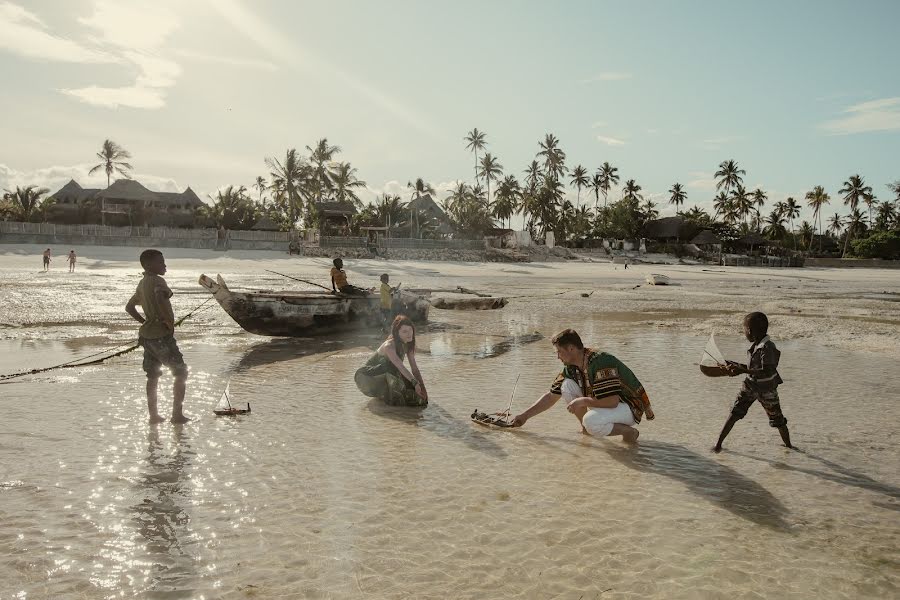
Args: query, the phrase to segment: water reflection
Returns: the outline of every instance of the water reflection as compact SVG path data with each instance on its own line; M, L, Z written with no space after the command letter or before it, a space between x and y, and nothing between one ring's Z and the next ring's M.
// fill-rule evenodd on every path
M156 591L172 591L182 586L182 582L193 575L193 559L186 548L190 534L189 527L191 519L188 509L190 505L190 490L186 484L185 470L190 467L190 457L194 454L184 427L176 424L173 428L171 449L167 451L160 438L160 427L151 426L147 439L146 467L137 483L141 500L130 509L138 532L145 542L146 559L152 564L149 574L148 589Z

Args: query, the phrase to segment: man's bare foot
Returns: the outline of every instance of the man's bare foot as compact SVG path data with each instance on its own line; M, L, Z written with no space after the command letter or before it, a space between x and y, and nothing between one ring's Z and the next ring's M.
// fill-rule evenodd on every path
M587 428L582 427L581 432L584 435L590 435L590 433L585 429Z
M171 419L170 418L170 422L175 424L182 423L186 423L192 420L188 417L182 414L183 415L173 415Z
M152 424L156 424L164 422L165 420L163 417L158 414L154 415L151 415L149 419L149 423Z
M721 453L722 449L722 447L717 445L712 448L712 451L715 453Z
M635 443L639 437L640 433L636 428L628 428L631 430L625 432L622 436L623 441L627 443Z

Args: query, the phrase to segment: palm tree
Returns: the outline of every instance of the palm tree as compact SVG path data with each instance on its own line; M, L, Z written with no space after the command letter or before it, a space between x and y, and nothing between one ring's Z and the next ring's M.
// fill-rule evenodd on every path
M599 195L603 187L603 179L601 175L598 170L591 178L589 185L593 191L595 195L595 211L599 205Z
M745 226L747 225L747 219L754 208L754 200L752 194L740 183L736 183L731 197L732 203L732 207L735 212L744 222Z
M295 227L297 222L303 213L303 199L301 192L304 188L310 175L308 166L297 154L297 150L292 148L287 150L284 160L281 162L274 158L266 158L265 163L269 167L271 179L270 189L282 192L287 205L286 207L291 228Z
M746 171L740 168L734 160L729 160L721 162L714 176L717 180L716 187L717 191L723 188L726 193L743 182L742 175L746 175Z
M872 195L872 187L865 184L864 180L859 174L850 176L838 193L843 194L844 204L850 207L851 212L856 210L860 201ZM849 243L853 235L855 222L851 220L845 241L842 257L846 256L849 247Z
M327 193L333 190L337 165L333 162L335 157L342 149L338 146L329 145L327 138L322 138L317 143L315 147L305 146L310 153L310 182L317 202L321 202Z
M829 230L837 239L839 236L839 234L844 225L844 219L840 214L836 213L828 220L829 226Z
M792 236L794 236L794 232L793 219L799 216L800 211L800 207L793 197L788 197L785 201L783 207L783 216L788 219ZM796 241L796 237L794 237L795 250L797 245Z
M864 196L863 201L866 205L868 210L868 223L870 230L872 227L872 214L873 208L879 204L875 196L873 195L869 195L865 197Z
M803 221L799 229L799 234L802 242L804 242L804 246L808 251L811 246L815 232L815 228L812 224L807 221Z
M768 198L766 192L759 188L753 191L753 200L755 209L758 215L764 206L766 201Z
M407 187L412 189L411 200L414 200L427 194L432 195L436 195L435 189L430 183L426 182L420 177L413 182L408 182Z
M643 196L639 193L642 188L636 183L634 179L630 179L626 181L625 186L623 190L623 198L629 200L636 202L643 199Z
M725 191L721 191L714 197L713 202L716 211L713 217L714 222L720 214L723 216L723 221L728 221L727 216L731 213L732 201L731 199Z
M763 231L767 238L773 240L782 239L785 233L784 222L784 216L776 207L765 220L766 226Z
M591 182L588 176L587 170L583 166L579 165L573 169L570 184L576 188L577 192L577 198L576 205L580 208L580 193L582 189L589 186Z
M900 179L892 183L887 184L888 189L896 196L894 202L900 203Z
M356 174L358 169L352 167L349 162L342 162L337 165L331 176L335 200L342 202L349 201L359 209L362 208L362 202L354 190L365 187L367 182L358 179Z
M670 195L669 203L675 205L676 215L679 211L679 206L684 204L684 203L687 198L687 192L685 191L680 183L675 183L669 191Z
M819 254L822 250L822 237L824 233L822 226L822 207L830 202L830 197L825 191L823 186L817 185L810 191L806 193L805 198L808 204L813 210L813 222L815 226L817 218L818 219L819 243Z
M896 221L897 219L897 212L893 203L888 202L884 202L879 205L876 223L876 227L881 230L889 230Z
M544 161L544 168L546 176L556 180L567 171L565 164L566 154L559 146L559 140L552 133L546 133L543 141L539 143L540 150L536 156L542 157Z
M132 158L130 153L113 141L108 139L104 141L101 151L95 156L103 161L89 169L89 176L100 170L104 170L107 175L108 182L107 187L111 185L111 178L112 174L117 173L125 178L129 178L129 171L133 170L132 165L124 160Z
M856 231L861 231L865 229L865 218L862 212L858 209L852 209L850 214L848 217L848 228L847 237L851 236Z
M620 178L618 174L618 168L611 166L608 162L604 162L598 169L598 173L602 179L602 184L601 189L604 195L604 211L606 208L608 193L612 186L618 185Z
M478 167L479 163L478 158L478 152L486 147L487 144L485 134L476 128L475 128L464 137L464 141L467 142L466 147L474 153L475 157L475 181L477 184L478 174Z
M492 181L497 182L503 174L503 167L495 157L490 153L486 153L482 158L479 168L477 171L478 175L484 180L487 190L487 200L489 205L491 201L490 186Z
M22 188L18 186L12 191L7 189L4 197L12 206L12 211L15 217L22 221L29 222L33 216L37 215L45 201L42 197L50 191L46 188L39 188L33 185Z
M265 178L261 176L257 176L253 187L258 191L259 195L259 201L264 207L263 196L263 192L268 186Z
M655 209L656 205L651 199L647 199L643 205L640 210L643 215L645 220L651 220L656 219L659 215L659 211Z
M539 163L534 159L524 171L525 176L524 180L528 190L532 193L534 193L543 177L541 172Z
M502 221L507 221L508 226L511 225L511 218L518 210L521 193L519 184L514 175L507 175L500 183L495 194L495 200L492 210L492 215Z

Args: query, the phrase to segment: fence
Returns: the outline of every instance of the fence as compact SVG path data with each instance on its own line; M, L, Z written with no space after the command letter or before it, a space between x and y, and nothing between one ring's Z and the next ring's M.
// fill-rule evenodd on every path
M183 229L163 227L119 227L88 224L80 225L69 225L63 224L10 222L2 221L0 225L0 233L61 236L124 237L147 237L171 239L191 239L195 240L216 239L218 234L215 229Z

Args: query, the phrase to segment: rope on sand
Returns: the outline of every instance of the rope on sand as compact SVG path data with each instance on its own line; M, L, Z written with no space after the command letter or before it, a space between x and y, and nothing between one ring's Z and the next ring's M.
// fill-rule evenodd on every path
M15 373L0 375L0 383L19 377L46 372L59 369L85 367L100 364L110 359L123 355L136 349L141 345L138 343L130 342L113 348L100 351L90 355L78 358L72 360L61 364L48 367ZM209 298L180 318L173 326L178 327L188 318L194 314L201 311L206 304L210 302L214 298ZM88 360L107 353L113 350L113 353L93 360Z

